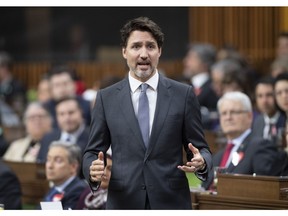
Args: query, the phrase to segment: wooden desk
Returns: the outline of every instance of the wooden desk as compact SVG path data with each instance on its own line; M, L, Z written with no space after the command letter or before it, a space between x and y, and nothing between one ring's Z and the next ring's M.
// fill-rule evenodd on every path
M236 210L249 209L288 209L288 177L264 176L241 175L237 174L219 174L218 179L217 189L217 193L213 194L208 192L191 192L192 204L193 209L232 209Z
M46 181L45 170L45 165L43 164L29 163L18 162L4 161L15 173L20 181L22 193L22 204L26 204L39 205L40 201L43 199L44 195L48 192L49 188L49 184L47 180Z
M197 193L192 195L192 205L193 209L204 210L260 210L265 210L272 209L270 210L284 209L288 210L288 201L278 200L259 199L242 197L233 197L217 195Z

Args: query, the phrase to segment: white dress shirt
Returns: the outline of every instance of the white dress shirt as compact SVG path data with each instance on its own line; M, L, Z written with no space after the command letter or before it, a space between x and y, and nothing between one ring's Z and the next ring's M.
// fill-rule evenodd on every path
M149 133L151 136L151 132L155 113L157 97L157 90L159 78L158 70L150 79L145 82L149 85L146 92L148 98L149 104ZM136 117L138 114L138 106L141 89L140 85L143 83L132 77L131 74L133 72L129 72L129 76L128 76L131 92L131 96L134 109Z

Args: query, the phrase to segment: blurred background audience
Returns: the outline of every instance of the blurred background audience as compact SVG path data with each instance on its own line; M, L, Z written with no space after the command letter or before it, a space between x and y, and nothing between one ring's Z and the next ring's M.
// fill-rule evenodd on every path
M43 199L43 201L61 201L63 209L68 210L77 209L77 203L82 192L83 192L87 185L84 180L83 180L78 177L81 164L81 150L79 146L74 144L68 143L61 141L55 141L50 145L48 150L46 164L45 162L47 180L51 182L53 186L51 188L48 192Z
M29 162L35 162L41 145L40 141L47 133L51 131L52 127L52 118L50 114L42 104L38 102L31 102L27 107L26 111L25 111L23 120L24 122L26 132L26 136L17 140L13 141L10 145L3 158L8 161Z

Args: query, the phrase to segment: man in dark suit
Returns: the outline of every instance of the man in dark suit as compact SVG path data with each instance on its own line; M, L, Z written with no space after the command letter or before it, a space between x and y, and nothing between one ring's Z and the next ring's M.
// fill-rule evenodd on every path
M216 50L212 45L208 44L195 43L190 45L187 53L184 59L184 76L190 79L192 84L194 88L195 93L199 101L200 105L205 107L211 110L216 110L216 106L218 97L212 87L210 73L211 67L215 61L216 57Z
M220 122L221 128L227 139L227 146L218 152L213 157L213 166L216 167L220 166L226 168L227 173L249 174L266 175L275 175L279 174L281 167L277 165L278 161L278 154L277 147L270 140L259 137L253 135L251 128L253 116L251 101L247 95L241 92L228 92L221 97L217 105L220 117ZM214 177L212 172L208 181L203 184L204 189L209 189ZM227 149L231 147L229 151Z
M52 141L59 140L75 143L80 147L83 153L86 146L88 142L89 132L89 128L85 124L83 119L82 112L81 108L77 100L73 97L69 97L61 100L57 103L56 108L57 121L59 126L59 130L58 128L47 134L42 138L40 142L41 144L39 152L37 158L37 162L43 163L46 161L46 157L48 150L49 146Z
M53 128L56 128L60 126L57 124L56 111L56 106L58 102L64 98L71 97L75 97L80 105L80 106L82 110L83 119L85 120L85 124L88 126L90 125L91 117L91 107L90 102L86 100L81 96L76 94L76 84L74 80L73 81L73 76L72 74L76 72L71 69L71 68L65 66L59 65L61 66L56 66L49 72L48 76L50 84L51 94L51 99L44 104L45 106L50 112L53 118Z
M81 194L85 189L87 185L84 180L80 179L77 175L80 167L81 161L81 149L76 144L67 145L67 143L62 141L55 141L50 145L45 166L46 170L46 174L47 180L51 182L53 186L44 197L43 201L61 201L63 209L76 209L77 203L79 198Z
M216 56L216 51L214 47L210 44L200 43L194 43L190 44L186 55L184 59L184 68L183 75L189 79L193 87L201 108L202 119L203 125L205 129L213 129L213 121L211 117L216 110L216 106L218 99L218 97L212 86L212 82L210 74L211 66L215 62Z
M130 70L127 77L121 81L107 88L100 90L97 94L96 102L93 110L89 142L86 148L83 158L83 169L85 178L89 183L93 191L98 189L104 172L105 154L111 144L113 163L108 192L107 209L191 209L191 200L189 187L185 172L194 172L199 179L205 180L211 167L211 154L208 146L204 138L202 127L198 102L193 92L192 87L164 77L158 73L157 67L162 48L164 37L159 26L147 17L139 17L126 23L121 30L122 42L122 55L126 59ZM183 165L183 146L186 151L188 162Z
M17 177L13 171L0 159L0 180L1 178L0 185L0 204L4 204L4 209L9 210L15 210L22 209L22 204L21 200L22 196L20 183Z
M253 122L252 130L254 135L257 136L272 140L275 144L279 144L278 141L282 142L282 134L285 130L285 125L286 119L285 114L279 111L276 105L274 94L274 87L273 89L274 82L271 77L266 77L259 80L255 87L255 96L256 104L257 108L260 113Z

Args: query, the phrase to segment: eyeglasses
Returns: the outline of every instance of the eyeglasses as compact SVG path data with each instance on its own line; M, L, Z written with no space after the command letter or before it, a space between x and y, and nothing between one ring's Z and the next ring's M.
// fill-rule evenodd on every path
M246 110L232 110L230 111L224 111L219 113L221 117L224 117L229 115L234 116L238 115L249 112Z
M28 116L27 115L26 120L33 121L37 120L38 119L42 119L40 120L45 119L49 116L47 115L30 115L32 116Z

